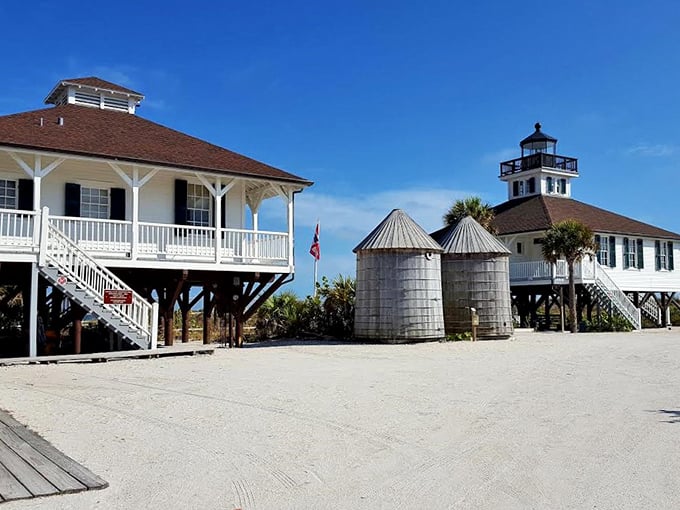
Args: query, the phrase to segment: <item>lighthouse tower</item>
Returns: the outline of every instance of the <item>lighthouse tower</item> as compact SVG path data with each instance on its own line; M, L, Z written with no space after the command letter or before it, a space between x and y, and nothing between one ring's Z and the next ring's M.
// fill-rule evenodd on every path
M549 195L559 197L571 197L571 179L578 177L578 167L576 158L557 155L556 151L557 139L541 131L541 123L536 123L534 132L520 142L521 157L500 163L500 180L508 183L508 200L535 195Z

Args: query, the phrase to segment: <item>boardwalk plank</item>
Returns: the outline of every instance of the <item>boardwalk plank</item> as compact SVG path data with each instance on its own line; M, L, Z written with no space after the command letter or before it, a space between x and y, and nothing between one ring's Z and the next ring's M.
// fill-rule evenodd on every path
M41 437L24 427L17 427L12 430L33 448L81 483L89 489L96 489L108 487L108 483L55 448L51 444Z
M3 442L25 461L30 465L61 492L71 492L88 489L87 487L51 461L18 436L10 428L0 425L0 441Z
M200 344L194 345L189 344L167 347L163 347L151 350L135 350L85 354L55 355L34 357L0 358L0 366L6 366L22 364L43 363L72 362L77 362L94 361L98 362L121 359L138 359L201 354L213 354L217 346Z
M46 480L42 475L3 442L0 441L0 460L5 467L32 496L43 496L58 493L59 489Z
M29 491L14 478L4 465L0 464L0 495L4 501L7 501L15 499L29 498L34 496Z

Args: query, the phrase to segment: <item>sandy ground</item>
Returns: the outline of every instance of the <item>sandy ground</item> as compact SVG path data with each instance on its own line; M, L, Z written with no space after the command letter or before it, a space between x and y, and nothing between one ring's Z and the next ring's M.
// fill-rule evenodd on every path
M69 364L0 368L0 406L111 483L105 490L2 504L3 510L38 508L61 509L283 509L594 508L667 509L680 507L680 331L621 334L522 334L513 341L407 345L315 345L290 343L217 352L212 356L120 361L103 364Z

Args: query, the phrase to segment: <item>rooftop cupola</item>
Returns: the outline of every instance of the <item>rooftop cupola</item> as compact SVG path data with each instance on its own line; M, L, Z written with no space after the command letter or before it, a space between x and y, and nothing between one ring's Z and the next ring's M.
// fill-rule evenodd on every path
M500 179L508 184L508 199L512 199L532 195L552 195L562 197L571 197L571 179L578 177L578 170L577 159L558 155L556 150L557 139L541 131L541 124L536 122L534 132L520 142L521 157L500 163Z
M70 79L59 81L45 99L45 103L57 106L65 104L71 104L88 107L119 111L134 114L136 108L144 98L142 94L116 84L94 77Z

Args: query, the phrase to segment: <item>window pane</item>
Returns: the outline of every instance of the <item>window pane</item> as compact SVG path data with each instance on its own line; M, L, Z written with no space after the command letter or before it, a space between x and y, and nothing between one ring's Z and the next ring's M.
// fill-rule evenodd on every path
M107 189L91 188L81 187L81 217L103 219L109 219L109 190Z
M199 184L188 183L187 188L187 224L195 226L210 226L212 198L208 190L203 185Z
M0 180L0 208L13 209L17 209L16 191L17 193L17 182L12 180Z

